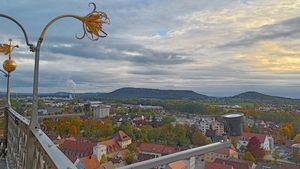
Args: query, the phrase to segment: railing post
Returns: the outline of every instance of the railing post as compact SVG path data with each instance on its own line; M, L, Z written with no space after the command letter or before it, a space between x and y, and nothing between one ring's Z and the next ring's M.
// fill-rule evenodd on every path
M10 86L10 72L8 72L7 75L7 86L6 101L6 106L9 107L11 106L11 101Z
M31 131L30 132L30 128L28 128L27 142L25 150L26 151L25 154L26 152L25 159L25 163L26 169L32 169L34 164L33 165L34 159L34 154L35 148L34 143L35 145L34 141L34 137Z

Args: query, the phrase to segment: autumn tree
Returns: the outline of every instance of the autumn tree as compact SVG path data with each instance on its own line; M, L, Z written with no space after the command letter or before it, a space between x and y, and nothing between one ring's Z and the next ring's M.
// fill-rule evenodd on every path
M206 145L208 142L206 136L201 133L201 132L198 131L196 132L192 135L192 143L197 146L199 146Z
M264 155L263 149L260 146L261 144L259 140L255 135L254 137L252 137L249 141L247 146L246 147L246 151L250 152L256 159L262 159Z
M243 129L244 132L250 132L250 129L248 125L246 124L244 124Z
M280 134L284 136L288 136L286 137L291 138L293 132L293 128L291 124L287 123L285 123L281 126L280 130Z
M246 160L254 162L256 161L252 154L250 153L252 152L247 151L244 156L243 159Z
M128 152L125 157L125 160L127 164L132 164L134 160L134 154L130 152Z
M300 143L300 133L296 135L294 139L296 143Z

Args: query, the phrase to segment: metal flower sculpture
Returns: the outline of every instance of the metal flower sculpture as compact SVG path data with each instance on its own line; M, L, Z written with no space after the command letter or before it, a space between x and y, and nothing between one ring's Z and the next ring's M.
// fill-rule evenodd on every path
M8 44L0 44L0 52L6 54L4 55L9 55L7 54L11 53L11 46Z
M80 20L82 21L83 25L83 35L80 37L76 36L76 38L81 39L82 39L86 36L90 39L95 41L96 40L100 39L98 38L103 38L107 36L108 34L104 31L103 30L103 24L110 24L110 20L105 12L97 11L96 10L96 4L94 3L89 3L89 6L93 6L93 10L89 14L84 17L83 16Z
M0 53L3 53L5 55L9 55L9 59L11 58L11 54L14 48L19 48L19 46L17 45L13 45L11 44L12 40L13 39L9 39L9 44L0 44Z

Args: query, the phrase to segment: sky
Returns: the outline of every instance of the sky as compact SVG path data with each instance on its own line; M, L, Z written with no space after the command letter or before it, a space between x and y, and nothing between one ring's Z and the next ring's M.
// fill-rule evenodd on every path
M258 91L266 94L296 98L300 98L300 0L196 0L95 0L98 10L106 12L111 20L111 24L103 26L109 37L92 42L88 39L79 40L74 37L82 34L82 25L79 21L69 18L61 19L51 26L47 33L41 50L39 91L42 93L62 91L71 92L109 92L122 87L137 87L163 89L178 89L191 90L211 96L231 96L247 91ZM6 14L13 17L21 23L27 31L31 43L35 43L42 29L50 20L59 15L66 14L72 14L84 16L90 12L87 0L20 0L13 3L9 0L0 0L0 13ZM17 63L17 69L12 75L12 92L32 92L34 54L29 52L20 29L9 20L0 18L0 43L7 42L9 38L13 38L15 44L19 44L21 48L14 50L13 57ZM5 79L1 77L0 81L2 90L5 90ZM7 56L1 55L0 59L5 60Z

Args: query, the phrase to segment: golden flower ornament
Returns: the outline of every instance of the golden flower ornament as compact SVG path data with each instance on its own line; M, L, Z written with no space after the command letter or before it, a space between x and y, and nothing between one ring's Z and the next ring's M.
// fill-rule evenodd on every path
M0 52L3 53L5 54L3 55L7 55L11 53L11 46L8 44L0 44Z
M79 39L83 39L86 35L89 39L94 40L98 40L99 38L103 38L107 36L108 34L104 31L103 30L103 24L110 24L110 20L105 12L97 11L96 10L96 4L94 3L89 3L89 6L92 6L93 8L92 12L91 12L87 15L86 16L81 18L80 20L82 21L83 25L83 34L81 37L75 36Z
M19 48L19 46L17 45L13 45L11 44L12 40L13 39L9 39L9 44L0 44L0 53L3 53L5 55L9 55L9 59L11 58L11 54L14 48Z

